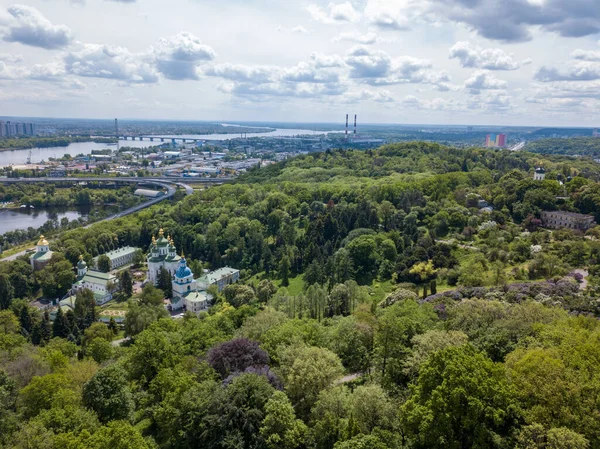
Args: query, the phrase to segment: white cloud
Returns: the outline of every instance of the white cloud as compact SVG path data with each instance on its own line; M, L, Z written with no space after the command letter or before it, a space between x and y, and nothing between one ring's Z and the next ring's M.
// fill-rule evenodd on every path
M355 47L348 54L344 62L351 67L350 77L361 80L369 85L378 86L410 83L423 84L435 84L447 82L450 78L446 71L433 69L431 61L408 56L393 58L386 52L379 50L371 50L366 47Z
M168 79L175 80L198 80L197 68L199 63L215 59L215 52L210 46L202 44L198 38L190 33L186 32L182 32L174 36L166 38L161 38L154 47L150 48L149 52L154 59L158 71Z
M157 71L147 57L137 54L133 54L123 47L114 47L105 45L89 44L81 44L77 50L69 53L65 56L65 62L66 72L70 74L85 77L92 77L118 80L130 83L156 83L159 79Z
M333 38L332 41L336 42L343 41L348 41L363 45L371 45L377 43L378 39L377 35L373 32L369 32L364 34L355 31L353 32L345 32Z
M419 19L426 14L426 10L427 0L368 0L365 9L365 15L370 24L375 26L382 30L403 31L410 29L411 25L423 20Z
M588 61L596 61L596 62L600 61L600 51L588 50L584 50L578 49L574 51L573 50L572 56L574 59Z
M326 24L332 24L353 23L358 22L361 16L350 2L346 1L346 2L337 4L332 2L328 4L326 9L314 4L309 5L306 9L314 20Z
M450 59L458 59L462 67L469 68L476 68L492 70L517 70L521 65L515 60L513 55L507 53L500 49L496 48L483 49L468 42L460 41L450 48L449 55Z
M565 81L591 81L600 79L600 63L588 61L578 61L567 65L566 69L562 69L555 67L542 66L535 74L535 79L542 82Z
M503 80L496 79L488 72L483 70L479 70L474 72L470 78L465 81L464 87L470 90L471 94L479 94L481 90L502 90L507 88L507 82Z
M50 63L48 64L37 64L33 66L28 75L28 78L38 80L55 80L64 77L66 73L64 65L61 63Z
M24 61L24 59L22 55L18 54L14 54L0 53L0 61L2 61L10 63L18 63Z
M353 78L384 78L390 74L392 63L392 58L388 53L378 50L371 50L365 47L356 47L348 53L345 61L351 68L350 76Z
M310 31L305 28L304 26L300 25L293 27L291 31L295 33L302 34L310 34Z
M219 77L232 81L251 83L256 84L267 83L274 80L277 75L278 70L276 67L262 66L251 66L236 64L225 63L209 67L204 71L205 75Z
M66 47L72 42L73 38L71 30L65 25L54 25L47 19L36 9L30 6L16 4L9 7L7 11L13 19L5 20L4 18L0 25L4 22L4 26L8 29L3 34L3 40L7 42L17 42L26 45L48 49L57 49Z
M25 78L27 76L27 72L24 69L12 66L7 65L5 62L0 60L0 79L9 80L16 80Z
M338 55L327 55L319 53L312 53L310 57L311 63L317 68L325 68L344 67L345 63L342 57Z

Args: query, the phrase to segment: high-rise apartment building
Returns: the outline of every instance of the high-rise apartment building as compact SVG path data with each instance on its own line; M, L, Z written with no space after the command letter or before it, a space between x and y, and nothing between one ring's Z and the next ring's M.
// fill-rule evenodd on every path
M0 137L4 137L9 138L9 137L30 136L34 136L37 132L35 123L25 123L6 121L0 121Z
M491 148L500 148L505 147L507 142L506 135L507 134L488 134L486 137L486 147Z

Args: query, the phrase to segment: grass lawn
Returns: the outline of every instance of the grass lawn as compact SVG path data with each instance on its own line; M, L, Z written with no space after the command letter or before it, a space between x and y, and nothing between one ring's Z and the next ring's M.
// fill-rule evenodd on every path
M370 287L372 291L371 296L376 302L379 302L386 298L388 294L395 290L396 286L392 284L391 280L384 281L382 282L377 280L373 280L372 284L367 287Z
M3 258L8 257L25 250L31 249L35 249L35 246L37 242L37 240L33 243L29 242L25 243L12 247L9 249L1 253L0 258L0 259Z
M303 275L301 275L293 278L289 278L289 286L286 287L289 294L294 296L298 295L303 292L304 286ZM275 280L274 283L279 287L281 287L281 280Z
M126 312L128 309L128 304L127 302L123 302L119 303L113 300L101 308L101 312L99 313L102 315L106 313L104 312L111 311L122 311Z

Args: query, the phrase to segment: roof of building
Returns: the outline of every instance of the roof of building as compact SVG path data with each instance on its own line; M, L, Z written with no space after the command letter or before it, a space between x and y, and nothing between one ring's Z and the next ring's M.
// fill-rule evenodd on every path
M79 262L77 264L77 268L80 269L86 268L87 266L86 262L84 260L82 255L80 255L79 258Z
M186 301L193 302L204 302L208 301L209 297L207 293L203 291L194 291L187 293L185 296Z
M105 285L109 282L115 280L116 278L115 276L109 273L105 273L98 271L93 270L89 270L84 277L79 281L82 283L86 282Z
M535 169L535 172L540 174L544 174L545 173L545 169L543 167L539 167Z
M175 277L180 279L188 277L192 275L192 273L191 269L187 266L186 260L183 256L180 261L180 265L175 274Z
M37 252L31 255L30 258L31 259L38 261L48 261L52 258L53 252L51 251L48 251L44 252Z
M41 235L39 241L38 240L37 246L45 246L49 244L49 242L45 239L44 235Z
M120 257L131 254L135 253L138 249L136 248L128 246L127 247L123 247L106 253L104 255L108 257L111 261Z
M224 267L218 269L203 276L199 279L201 282L211 284L215 283L222 279L235 274L235 273L239 273L239 270L232 268L228 267Z

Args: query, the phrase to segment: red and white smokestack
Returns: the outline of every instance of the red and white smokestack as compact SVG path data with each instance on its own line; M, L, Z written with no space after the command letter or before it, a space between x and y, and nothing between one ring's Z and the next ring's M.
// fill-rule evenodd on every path
M357 131L357 116L355 113L354 120L354 134L356 137Z
M349 116L350 115L346 114L346 123L345 136L347 139L348 135L348 124Z

